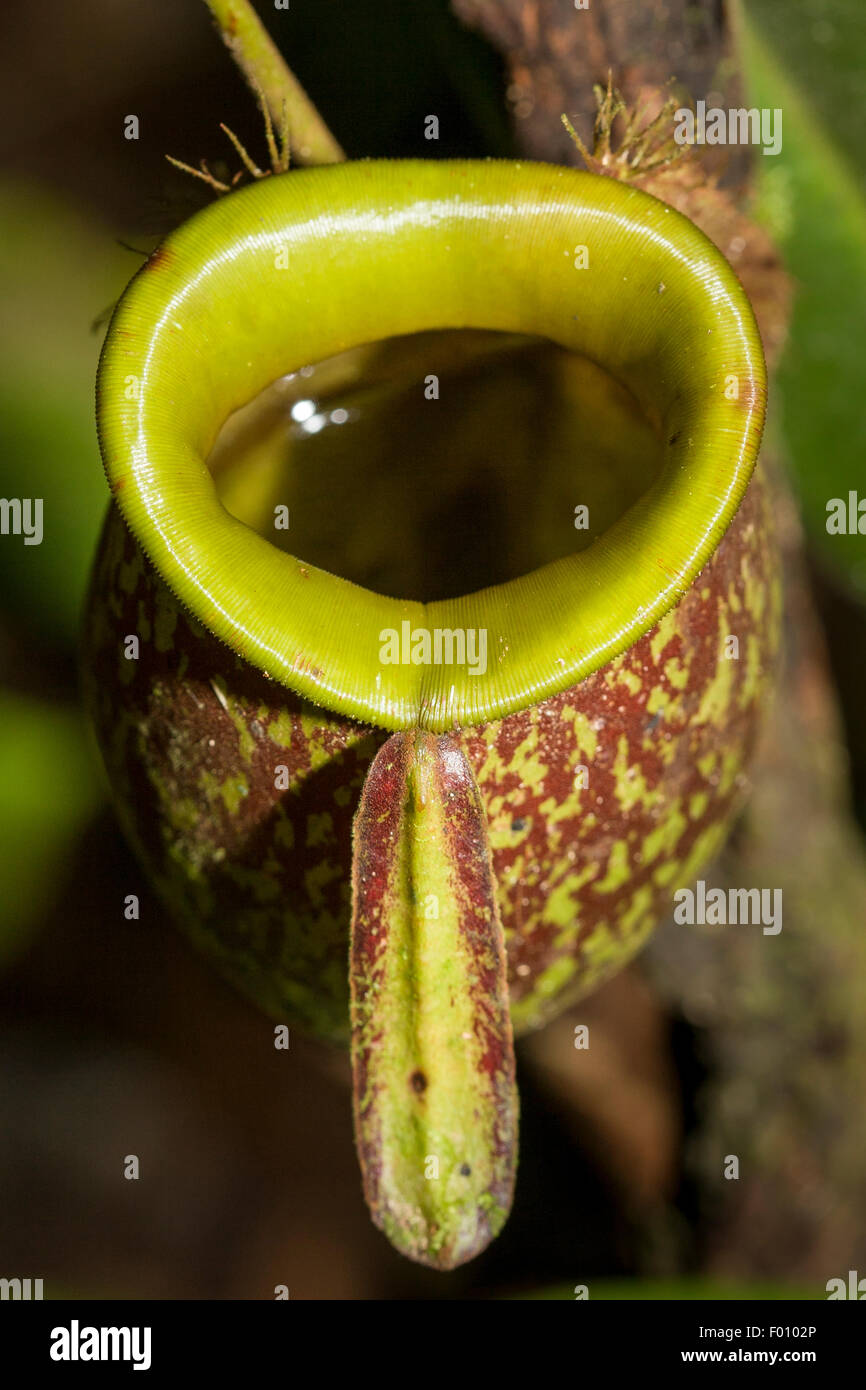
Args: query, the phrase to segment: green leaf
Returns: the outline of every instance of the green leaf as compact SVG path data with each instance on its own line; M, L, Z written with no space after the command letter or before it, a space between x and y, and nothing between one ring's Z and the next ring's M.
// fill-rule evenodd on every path
M14 608L31 631L69 644L75 640L83 592L109 494L100 459L95 428L93 391L101 336L91 331L92 322L110 305L141 261L114 243L105 232L75 215L62 201L45 192L9 184L0 187L0 288L5 330L0 346L0 494L6 498L43 498L43 538L41 544L24 546L21 536L0 537L0 578L6 606Z
M591 1301L712 1301L717 1300L748 1301L825 1300L827 1296L823 1286L816 1290L802 1285L790 1285L775 1283L741 1283L699 1278L665 1280L584 1280ZM519 1296L524 1300L563 1301L575 1301L576 1297L574 1284L533 1291Z
M87 742L82 717L76 712L0 692L0 844L0 962L4 963L24 948L43 915L54 905L62 883L62 873L75 839L102 798L95 761Z
M866 535L827 533L828 503L855 490L866 499L866 412L862 387L866 299L866 197L863 162L866 133L866 47L861 0L837 0L832 7L817 6L810 0L791 0L783 6L750 0L740 11L741 47L749 105L783 110L783 148L777 156L754 155L758 216L773 233L795 282L796 294L790 337L776 380L787 450L800 494L807 531L826 560L866 596Z

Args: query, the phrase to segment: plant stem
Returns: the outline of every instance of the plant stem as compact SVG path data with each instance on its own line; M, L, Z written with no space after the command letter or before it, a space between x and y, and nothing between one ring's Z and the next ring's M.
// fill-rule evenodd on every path
M265 104L273 125L280 129L286 117L288 121L292 154L300 164L323 164L343 161L345 154L283 58L262 24L249 0L205 0L223 40L256 96Z

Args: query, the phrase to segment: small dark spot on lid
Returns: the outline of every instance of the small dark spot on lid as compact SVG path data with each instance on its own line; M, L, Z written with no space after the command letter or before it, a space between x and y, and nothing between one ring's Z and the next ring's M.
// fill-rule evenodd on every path
M513 819L511 827L512 832L517 833L524 831L527 827L528 823L526 819L521 817Z
M678 431L672 435L669 440L669 445L675 444L681 435L681 431Z
M410 1084L413 1090L418 1094L423 1094L427 1087L428 1083L425 1075L422 1070L417 1070L410 1076Z
M460 1166L460 1175L467 1177L471 1175L471 1168L469 1164L465 1163Z

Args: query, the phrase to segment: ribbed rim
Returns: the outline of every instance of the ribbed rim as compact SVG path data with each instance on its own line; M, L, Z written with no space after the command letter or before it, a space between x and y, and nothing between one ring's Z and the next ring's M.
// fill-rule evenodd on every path
M204 626L267 674L328 710L389 729L421 726L437 732L499 718L575 684L628 648L677 602L709 558L736 512L756 461L764 415L766 376L758 332L747 300L726 260L691 223L663 202L606 178L545 165L502 162L376 161L294 172L236 192L197 215L169 238L133 280L115 312L101 356L96 414L105 469L123 517L165 581ZM355 345L411 331L468 327L538 334L592 358L630 389L664 430L664 463L650 489L591 547L511 582L429 605L377 595L288 555L231 516L220 504L204 460L224 419L278 376Z

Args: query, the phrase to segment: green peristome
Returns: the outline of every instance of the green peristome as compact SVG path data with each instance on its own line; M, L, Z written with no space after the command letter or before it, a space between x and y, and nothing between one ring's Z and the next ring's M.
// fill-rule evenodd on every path
M727 261L693 224L665 203L611 179L552 166L488 161L366 161L278 176L226 198L188 221L155 252L121 299L109 329L97 382L97 415L103 463L123 516L166 582L206 628L261 670L328 711L390 729L421 727L440 732L500 718L572 686L632 645L678 602L728 528L754 469L763 423L767 381L760 341L749 303ZM605 367L631 394L658 434L664 456L660 473L594 544L509 581L461 597L423 603L361 589L268 543L223 509L204 463L222 422L278 376L348 348L405 332L468 327L542 336ZM382 633L403 631L485 632L488 646L482 670L382 658Z

